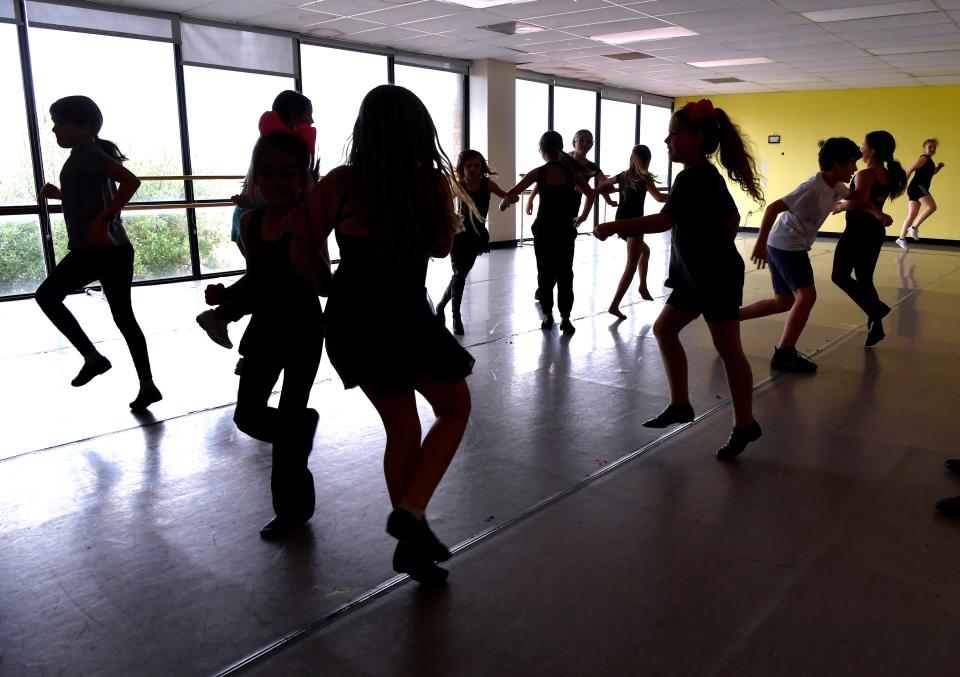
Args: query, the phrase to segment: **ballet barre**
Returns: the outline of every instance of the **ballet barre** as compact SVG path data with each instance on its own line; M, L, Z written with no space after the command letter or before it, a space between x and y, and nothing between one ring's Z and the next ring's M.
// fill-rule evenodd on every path
M166 203L150 204L129 203L123 208L122 212L133 211L147 211L177 209L193 209L217 207L233 207L237 205L230 201L218 201L216 202Z

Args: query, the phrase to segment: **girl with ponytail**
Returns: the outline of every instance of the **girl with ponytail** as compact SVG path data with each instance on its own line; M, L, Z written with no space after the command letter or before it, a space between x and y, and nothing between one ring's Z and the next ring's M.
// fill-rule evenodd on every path
M598 190L602 193L612 190L613 186L619 186L619 203L616 214L618 220L637 218L644 215L645 199L648 193L658 202L666 202L666 194L662 194L656 187L656 178L648 171L652 155L650 149L645 145L636 145L631 152L629 169L599 183ZM644 242L642 235L624 237L627 243L627 262L608 312L619 319L626 319L619 306L635 274L639 273L640 280L639 291L641 298L645 300L654 300L647 287L647 274L650 252L649 246Z
M834 206L833 213L846 212L846 227L838 242L833 263L832 280L866 313L868 334L864 346L870 348L885 337L881 319L890 312L890 307L881 301L873 282L873 275L885 237L885 227L890 226L890 219L881 213L887 198L893 199L903 193L907 184L906 172L893 156L896 146L895 138L888 131L875 131L866 135L861 151L867 167L856 175L850 186L850 196Z
M758 204L764 202L756 165L738 128L722 110L715 109L709 99L687 104L672 116L666 141L670 160L684 165L660 214L600 224L594 234L602 240L613 234L630 236L672 230L670 273L665 285L673 289L654 327L670 385L671 405L643 425L657 429L694 420L687 384L687 359L678 333L702 313L707 323L715 346L723 362L734 408L734 428L728 441L715 452L719 459L733 459L762 434L752 412L752 372L740 342L739 312L744 278L744 263L734 243L741 218L721 174L708 158L719 150L719 164Z
M63 302L67 294L99 279L116 324L130 351L140 382L139 393L129 405L133 411L143 411L163 397L153 381L146 340L134 314L131 303L134 252L119 214L140 187L140 180L120 163L127 159L115 144L99 137L104 118L97 104L88 97L76 95L58 99L49 109L58 146L71 151L60 172L60 187L47 183L41 189L39 198L61 200L68 237L68 252L37 290L35 297L42 310L84 358L84 364L71 384L78 388L111 368L111 362L97 350Z

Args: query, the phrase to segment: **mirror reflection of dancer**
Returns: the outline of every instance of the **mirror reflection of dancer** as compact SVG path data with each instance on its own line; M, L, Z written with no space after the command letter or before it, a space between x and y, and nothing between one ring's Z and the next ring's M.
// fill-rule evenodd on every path
M771 360L771 368L782 371L813 373L818 365L795 348L816 300L816 290L809 252L820 228L837 202L848 196L849 190L846 185L857 170L857 161L861 156L861 151L855 142L848 138L831 138L823 143L818 156L820 171L784 197L772 203L766 208L751 258L760 270L769 263L775 297L755 302L739 309L741 321L789 311L780 341ZM868 203L867 208L887 226L893 221L890 217Z
M580 198L577 189L588 197L588 206L592 206L596 194L582 174L571 169L569 162L561 161L563 139L557 131L547 131L540 137L539 148L545 164L525 174L519 183L508 191L500 204L501 211L518 201L521 193L535 183L540 195L537 216L532 227L538 275L538 298L543 312L542 329L549 330L554 326L553 305L553 288L557 286L557 304L562 320L559 328L565 333L576 332L570 318L574 299L573 284L573 265L577 228L585 218L585 214L576 215Z
M486 223L491 194L502 198L507 193L491 178L492 172L484 156L476 150L466 150L459 155L456 168L456 178L473 202L477 213L476 217L465 200L459 200L459 211L463 224L463 231L456 235L450 255L453 275L436 309L438 317L444 323L444 307L452 299L453 303L452 316L453 334L464 335L464 329L461 316L461 304L466 278L472 269L479 255L489 251L489 234Z
M69 96L54 102L50 110L58 146L72 150L60 173L61 188L48 183L41 190L40 199L58 199L62 202L68 237L68 252L36 291L35 299L50 320L83 356L84 365L71 383L78 388L111 368L110 361L97 350L63 302L67 294L96 280L100 281L114 320L130 351L140 382L139 393L129 405L133 411L143 411L163 397L153 381L146 340L132 310L131 293L135 252L123 227L120 212L140 187L140 180L121 164L127 159L113 143L98 137L103 121L102 113L94 101L84 96Z
M648 194L660 203L666 202L667 196L656 188L656 177L649 172L649 165L652 155L650 149L644 145L638 145L633 148L630 158L629 169L613 177L600 181L597 190L603 192L615 186L619 187L619 197L615 220L643 217L644 213L645 199ZM627 317L620 311L619 306L635 274L639 274L639 293L643 300L654 300L647 287L647 279L650 251L641 234L623 237L627 244L627 262L608 312L621 320Z
M594 232L600 240L615 234L627 235L662 232L672 228L670 275L665 284L673 289L654 327L670 386L670 406L643 426L657 428L693 421L694 412L689 400L687 358L678 334L702 313L707 323L717 351L723 362L734 410L734 427L728 441L715 452L719 460L733 459L762 434L752 412L752 371L741 346L739 317L744 279L744 263L734 243L741 216L720 172L709 159L719 148L719 161L729 174L758 204L763 202L760 178L739 130L722 109L716 109L706 98L677 110L672 116L666 141L670 160L684 165L660 214L602 224Z
M873 276L885 236L885 226L876 216L888 198L893 199L902 194L906 186L906 173L893 156L896 145L894 137L888 132L880 130L867 134L861 148L862 156L867 167L859 172L851 183L849 197L836 204L832 210L835 214L846 210L846 226L837 244L834 256L832 279L867 315L867 337L863 346L872 347L885 338L882 320L890 311L890 307L881 301L873 282Z
M907 178L914 174L907 189L908 200L907 215L896 243L904 249L909 249L907 239L908 234L914 241L919 241L919 226L937 210L937 205L930 191L933 176L944 167L944 163L934 163L933 156L936 152L938 147L938 139L932 138L924 141L923 147L924 152L907 171Z
M461 442L471 411L470 392L465 379L472 371L474 359L437 320L428 299L425 280L430 257L442 258L450 252L460 221L452 198L466 199L466 192L454 179L451 163L437 141L435 125L422 101L407 89L393 85L380 85L365 95L353 130L348 163L331 171L319 182L308 199L310 242L325 242L332 231L340 247L340 259L326 307L326 342L329 359L346 388L359 387L380 415L386 434L383 467L392 509L387 521L387 532L397 540L392 567L422 583L437 583L447 578L448 571L436 565L452 555L431 531L424 514ZM420 393L431 406L436 418L424 437L415 393ZM321 282L330 275L329 261L318 255L303 268ZM377 313L370 312L370 300L376 298Z

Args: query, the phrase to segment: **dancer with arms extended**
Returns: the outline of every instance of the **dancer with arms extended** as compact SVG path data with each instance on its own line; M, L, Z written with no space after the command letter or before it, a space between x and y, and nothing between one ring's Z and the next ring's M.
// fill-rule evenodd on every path
M731 459L742 453L748 444L760 438L761 430L752 412L752 371L741 346L739 313L744 279L744 263L735 245L740 215L721 174L708 158L719 149L719 162L733 179L759 204L764 200L754 160L738 128L723 111L706 99L684 106L672 115L666 142L670 160L685 165L677 177L663 210L659 214L601 224L594 232L601 241L614 234L629 235L673 230L669 277L665 284L673 289L654 327L670 386L670 406L643 425L657 429L694 420L694 413L688 394L687 358L678 334L702 313L724 366L733 405L734 426L728 441L715 452L718 459Z
M907 177L914 175L907 188L908 200L907 215L896 243L903 249L909 249L907 239L908 235L915 241L919 241L919 226L937 210L937 205L930 191L933 176L943 169L944 163L934 163L933 156L937 150L939 141L934 138L924 140L923 148L924 152L907 171Z
M61 200L68 234L68 252L37 290L35 298L42 310L84 358L84 365L71 383L77 388L110 369L112 363L97 350L63 302L67 294L96 280L100 281L114 320L130 351L140 382L139 393L129 405L133 411L141 411L163 398L153 380L146 340L132 309L131 292L135 251L123 227L120 212L139 188L140 180L121 164L127 159L114 143L98 137L103 121L102 113L94 101L84 96L69 96L55 102L50 109L58 145L72 150L60 173L61 189L48 183L41 189L40 198Z
M452 198L469 199L454 178L450 162L440 146L433 121L420 99L406 88L382 84L364 97L353 131L348 163L328 173L312 192L308 204L311 232L319 243L335 232L341 255L326 308L326 339L329 358L347 388L359 387L380 415L386 432L384 471L392 508L386 531L398 541L393 560L394 569L427 584L444 580L448 572L435 564L450 558L450 552L431 531L425 517L426 509L462 439L471 411L470 393L465 379L472 371L474 360L436 318L428 300L425 282L429 258L448 255L460 223ZM432 407L437 419L423 437L414 393L420 393ZM329 274L329 263L319 255L305 268L321 281ZM370 299L377 299L378 312L369 312Z
M644 145L636 145L631 152L629 169L615 176L601 181L597 189L602 193L617 185L619 189L619 197L616 215L617 220L637 218L644 216L645 199L648 194L658 202L665 202L668 197L656 188L656 178L648 171L652 155L650 149ZM627 244L627 262L608 312L620 319L627 318L618 308L635 274L639 274L639 292L642 299L653 300L647 286L647 275L650 253L650 247L643 241L643 234L623 237Z

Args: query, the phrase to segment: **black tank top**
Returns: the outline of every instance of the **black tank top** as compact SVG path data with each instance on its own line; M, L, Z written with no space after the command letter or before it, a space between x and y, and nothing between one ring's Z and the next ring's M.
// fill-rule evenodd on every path
M621 219L638 218L644 216L644 208L647 191L647 184L643 181L639 182L635 189L629 188L625 182L627 172L622 172L617 176L617 180L619 187L619 204L616 213L616 219Z
M486 232L485 222L488 213L491 194L487 177L482 177L479 188L475 191L470 191L465 185L461 184L474 203L483 220L479 221L467 207L465 203L460 202L460 214L462 218L465 231L471 231L476 235L483 237Z
M847 226L855 225L856 226L875 227L883 229L882 223L872 215L863 210L858 209L846 212L846 222ZM870 202L878 209L882 210L885 202L891 192L889 184L883 184L876 180L871 187L869 198ZM850 190L851 194L856 191L855 178L850 185ZM874 174L876 178L876 172Z
M576 186L571 169L564 163L556 161L551 161L540 167L537 171L537 180L539 195L539 201L537 215L532 229L535 235L540 234L554 234L574 232L573 221L577 214L577 209L580 194L576 190ZM567 180L562 184L553 185L548 183L549 169L553 165L561 168Z
M911 187L922 186L929 189L935 170L935 164L931 156L925 154L926 161L923 166L916 171L911 182Z

